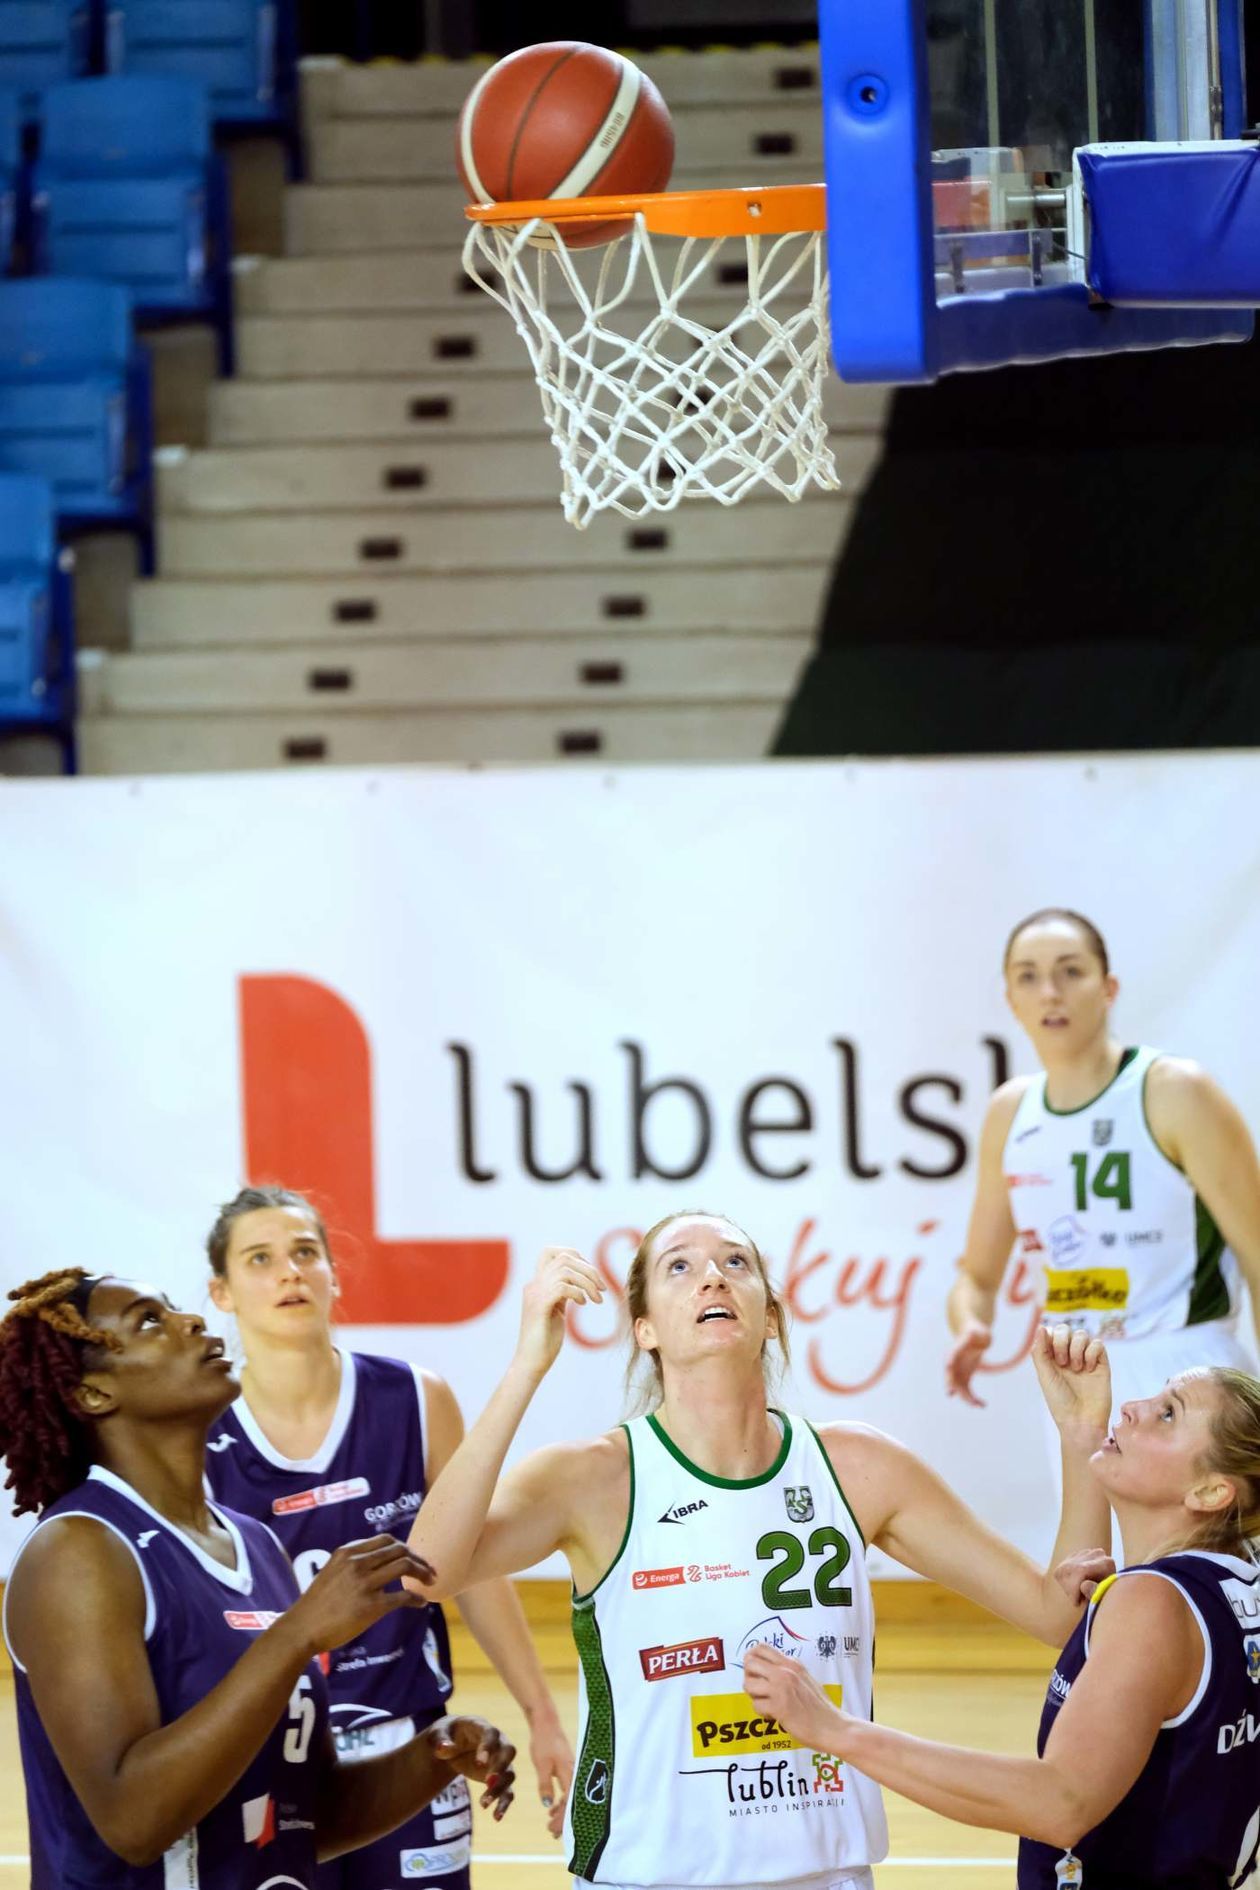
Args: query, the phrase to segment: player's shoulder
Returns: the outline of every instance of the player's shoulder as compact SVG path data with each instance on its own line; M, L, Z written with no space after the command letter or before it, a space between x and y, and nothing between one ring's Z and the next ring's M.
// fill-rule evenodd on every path
M1153 1569L1137 1568L1121 1572L1102 1585L1092 1604L1090 1619L1090 1651L1096 1651L1122 1637L1146 1647L1154 1644L1150 1636L1166 1647L1172 1639L1197 1640L1198 1633L1192 1600L1170 1572L1166 1574Z
M993 1091L986 1108L986 1121L1004 1121L1008 1124L1012 1120L1022 1100L1040 1079L1035 1074L1020 1074L1007 1079Z
M42 1521L22 1545L8 1577L6 1617L10 1625L20 1628L24 1618L66 1605L83 1611L97 1599L137 1602L143 1609L144 1587L136 1551L115 1525L91 1513L71 1511L55 1514Z
M892 1463L911 1459L913 1454L897 1440L877 1427L860 1421L846 1419L831 1421L814 1427L822 1447L838 1473L844 1468L850 1472L878 1473L886 1470Z
M630 1467L630 1447L625 1429L619 1426L614 1430L593 1437L551 1443L535 1451L522 1462L521 1469L532 1482L551 1482L591 1494L618 1484L628 1476Z
M1193 1135L1218 1128L1227 1132L1238 1120L1236 1108L1203 1066L1193 1059L1160 1053L1149 1065L1144 1083L1144 1104L1148 1124L1157 1141L1174 1160L1179 1159L1184 1145Z
M413 1384L421 1377L437 1376L408 1361L386 1354L355 1351L347 1355L352 1360L356 1380L370 1384Z
M1145 1080L1147 1097L1202 1094L1217 1087L1201 1063L1193 1059L1156 1050L1149 1064Z
M994 1090L987 1104L982 1127L982 1143L983 1151L990 1160L999 1155L1022 1102L1039 1079L1032 1075L1017 1075L1006 1080Z

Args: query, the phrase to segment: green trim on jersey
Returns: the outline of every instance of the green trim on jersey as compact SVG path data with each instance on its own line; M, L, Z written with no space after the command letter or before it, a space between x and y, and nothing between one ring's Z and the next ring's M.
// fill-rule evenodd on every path
M1187 1327L1228 1317L1231 1311L1229 1287L1220 1264L1225 1247L1225 1240L1209 1209L1196 1193L1195 1199L1196 1263L1186 1317Z
M1048 1114L1058 1117L1070 1117L1092 1108L1102 1099L1139 1054L1139 1046L1124 1048L1118 1067L1112 1077L1096 1095L1084 1103L1072 1109L1057 1109L1050 1105L1044 1083L1042 1094L1042 1105Z
M635 1462L632 1433L629 1423L624 1423L619 1427L626 1433L630 1482L627 1515L622 1538L614 1558L598 1581L583 1595L578 1595L575 1585L571 1599L573 1608L579 1607L590 1601L607 1580L620 1561L629 1542L635 1512Z
M602 1638L592 1598L573 1602L572 1627L586 1689L587 1713L584 1737L571 1784L571 1824L574 1848L567 1868L573 1876L592 1880L610 1836L615 1758L615 1728L612 1689L603 1654Z
M815 1441L844 1507L861 1541L864 1551L869 1546L852 1506L848 1500L833 1463L822 1439L814 1425L806 1420L808 1428Z
M772 1480L780 1473L790 1451L792 1438L792 1427L787 1413L768 1406L769 1411L783 1422L783 1435L780 1448L773 1463L764 1473L748 1479L727 1479L709 1473L690 1460L664 1430L654 1413L648 1416L647 1422L663 1446L689 1474L709 1486L732 1490L749 1489L761 1486Z

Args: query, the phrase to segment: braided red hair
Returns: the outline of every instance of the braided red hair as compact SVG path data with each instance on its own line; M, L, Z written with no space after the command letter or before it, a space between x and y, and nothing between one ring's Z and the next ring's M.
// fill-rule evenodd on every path
M0 1325L0 1454L7 1462L6 1488L13 1490L15 1514L41 1510L84 1480L91 1465L90 1432L75 1396L84 1374L86 1348L95 1346L114 1351L122 1348L115 1334L90 1327L74 1299L88 1273L78 1267L51 1271L10 1291L8 1298L16 1303Z

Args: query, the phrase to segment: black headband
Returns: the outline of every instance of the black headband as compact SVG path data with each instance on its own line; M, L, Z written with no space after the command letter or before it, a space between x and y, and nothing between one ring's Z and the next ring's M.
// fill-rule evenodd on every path
M88 1323L88 1303L92 1293L104 1276L86 1276L78 1281L68 1296L69 1303L73 1305L85 1323Z

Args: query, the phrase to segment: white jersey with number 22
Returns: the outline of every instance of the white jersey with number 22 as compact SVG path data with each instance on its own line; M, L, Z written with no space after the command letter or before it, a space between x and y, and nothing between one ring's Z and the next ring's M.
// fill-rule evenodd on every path
M801 1662L851 1714L871 1716L874 1621L863 1539L818 1436L803 1419L775 1412L783 1436L774 1464L761 1476L737 1482L714 1477L686 1459L654 1415L625 1425L631 1462L631 1501L625 1536L615 1562L591 1594L574 1598L573 1627L581 1663L578 1759L567 1813L572 1872L586 1883L674 1890L676 1886L793 1886L793 1890L831 1890L887 1853L887 1831L879 1787L830 1755L805 1750L772 1719L759 1715L743 1688L742 1659L753 1644L765 1641Z

